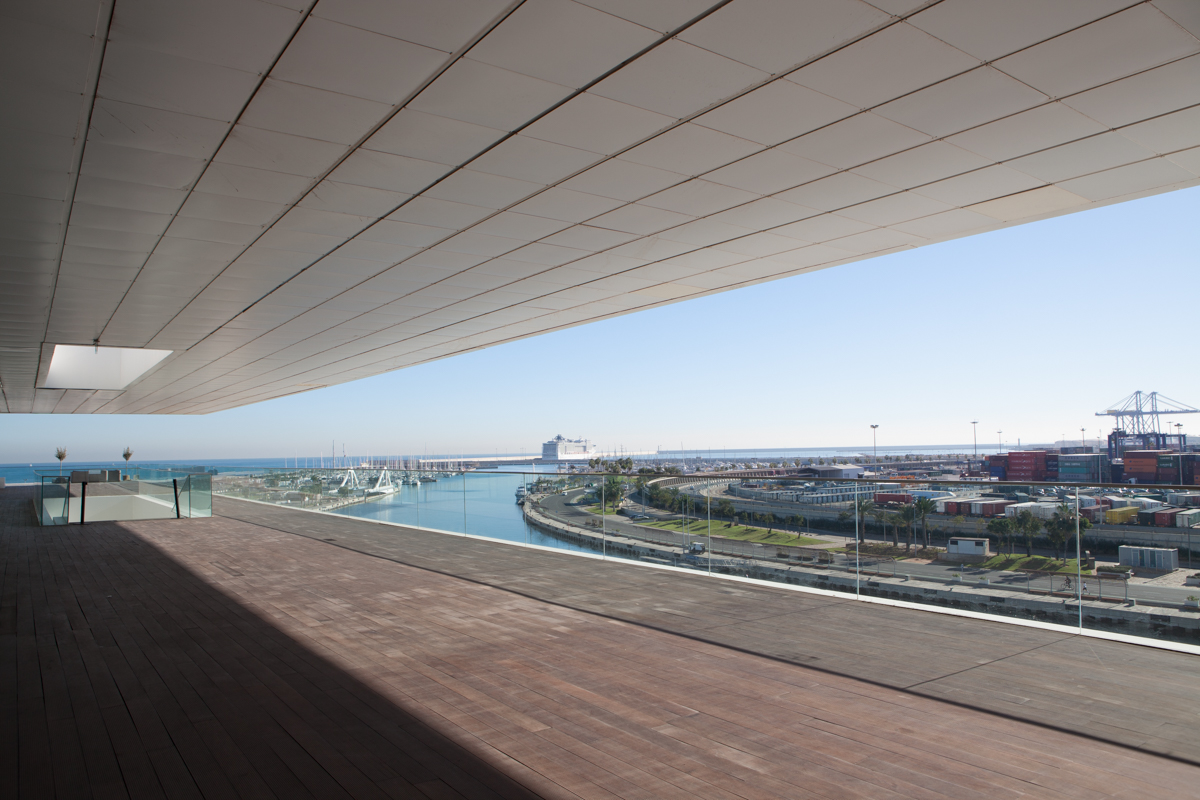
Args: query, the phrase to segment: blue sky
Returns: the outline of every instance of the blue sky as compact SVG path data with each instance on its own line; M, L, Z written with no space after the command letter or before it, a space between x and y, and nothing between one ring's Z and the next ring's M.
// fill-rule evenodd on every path
M49 461L56 446L67 446L71 461L112 460L128 445L139 459L216 459L328 455L332 439L352 454L522 452L558 433L628 450L871 445L870 423L878 423L880 445L965 443L971 441L971 419L978 419L980 441L1044 442L1112 428L1093 413L1140 388L1200 407L1200 373L1194 361L1200 326L1200 187L998 231L646 311L305 394L204 416L0 415L0 463ZM1200 436L1200 415L1179 417L1183 430Z

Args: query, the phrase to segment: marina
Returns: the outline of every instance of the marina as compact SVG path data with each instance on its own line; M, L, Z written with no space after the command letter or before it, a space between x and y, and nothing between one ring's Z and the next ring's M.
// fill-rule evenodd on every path
M555 537L527 523L520 506L513 502L514 496L524 497L526 491L524 475L471 472L448 479L416 485L402 485L390 494L333 509L332 513L354 518L460 533L476 534L512 542L545 546L570 551L589 551L594 549Z

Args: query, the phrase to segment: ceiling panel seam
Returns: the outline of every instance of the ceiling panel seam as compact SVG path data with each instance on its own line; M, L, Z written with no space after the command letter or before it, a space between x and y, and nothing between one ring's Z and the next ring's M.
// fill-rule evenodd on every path
M935 179L922 184L917 184L906 189L898 189L894 192L874 198L870 201L863 201L866 202L873 202L873 201L904 194L909 191L913 191L942 181L950 178L959 177L988 169L992 166L997 165L1001 165L1038 153L1047 151L1065 145L1083 141L1105 135L1106 133L1113 132L1118 132L1123 129L1152 119L1156 119L1162 116L1166 116L1172 113L1176 113L1181 110L1187 110L1185 109L1178 109L1175 111L1167 112L1161 115L1125 125L1114 128L1105 126L1105 130L1092 134L1085 135L1073 140L1058 143L1036 151L1032 151L1015 157L994 162L994 164L979 167L956 174ZM632 267L628 270L603 276L594 280L564 288L576 288L576 286L585 286L591 283L597 282L611 277L644 268L644 267L670 260L685 255L695 253L708 248L724 244L728 244L742 239L746 239L757 235L760 233L768 232L785 227L793 223L782 223L782 224L768 228L764 228L759 231L755 231L736 237L732 237L729 239L716 241L709 244L698 246L695 249L660 259L649 262L646 264L635 267ZM527 279L534 278L542 274L553 271L562 267L582 261L595 255L617 249L624 244L618 244L608 248L591 253L569 262L564 262L564 264L550 267L543 271L511 282L507 284L503 284L497 287L493 287L492 289L483 290L477 294L464 299L458 302L464 302L471 299L484 296L492 291L498 290ZM909 148L868 161L866 161L853 167L838 170L834 172L803 184L798 184L797 187L792 187L780 191L772 195L766 195L767 198L782 194L794 188L799 188L812 183L832 177L836 175L847 173L873 163L902 154L926 145L927 143L922 143ZM1027 109L1010 114L1003 117L999 117L994 120L989 120L983 123L960 130L954 131L943 136L934 138L932 141L944 141L945 138L967 132L983 126L989 124L1003 120L1033 110L1057 103L1059 100L1050 99L1045 102ZM832 209L817 216L823 216L826 214L834 214L854 207L863 203L853 203L848 205ZM759 153L752 154L736 161L730 162L730 164L738 163L738 162L755 156L762 152L779 147L780 145L785 144L793 139L767 148L763 151L759 151ZM748 201L740 206L735 206L725 210L699 218L700 219L705 219L720 213L757 202L757 199L755 200ZM1005 194L997 195L991 199L1001 199L1005 197L1016 195L1029 190L1016 190ZM356 288L361 285L361 283L348 288L342 292L330 298L330 300L335 299L343 294L353 291ZM679 227L683 227L691 223L690 222L686 222L672 228L669 228L652 235L657 236ZM707 172L695 177L699 178L723 168L729 165L722 165L721 167L717 167ZM1084 177L1087 175L1096 174L1100 172L1106 171L1107 168L1103 168L1090 173L1085 173L1075 177ZM1088 89L1066 96L1062 99L1068 99L1085 91L1090 91L1096 87L1089 87ZM1128 162L1131 164L1136 163L1140 163L1151 160L1158 156L1152 156L1133 162ZM890 102L894 99L890 99L865 110L863 111L869 111L873 108L877 108ZM402 299L418 291L423 291L426 287L421 288L423 289L415 290L407 295L403 295L397 298L397 300ZM347 322L360 317L369 315L371 312L369 311L345 321ZM322 331L299 341L305 341L319 335L325 331ZM466 321L477 318L480 316L484 316L487 314L482 314L475 317L469 317L459 321L459 322ZM556 235L554 234L549 234L534 242L538 242ZM451 306L447 306L440 309L432 309L429 313L435 313ZM550 292L545 295L541 295L538 297L546 297L556 293L562 290L556 290L556 292ZM417 253L405 260L418 257L421 253ZM453 234L440 241L444 242L453 236L458 234ZM508 207L511 208L525 201L523 200ZM1153 69L1158 68L1174 62L1167 62L1161 66L1152 68ZM491 260L503 258L504 254L500 255ZM450 276L442 280L449 280L457 276ZM443 281L437 281L429 286L434 286ZM425 314L414 318L415 319L419 319L429 314ZM1182 60L1193 56L1186 56L1176 60ZM834 122L822 127L827 127L838 123ZM951 80L956 76L952 76L944 80ZM503 213L506 209L502 209L496 213ZM569 176L563 179L565 181L574 176ZM819 128L809 133L815 132L824 128ZM1180 151L1191 148L1185 147L1180 149ZM1128 77L1133 77L1131 75L1117 80L1122 80ZM961 75L972 70L968 70L963 73L957 73ZM433 245L429 248L436 247L437 242ZM929 84L934 87L938 83ZM431 329L432 332L441 329ZM411 321L413 320L406 320L406 324ZM1169 155L1169 153L1165 154L1158 154L1161 155ZM921 91L919 89L912 92ZM1146 72L1150 70L1145 70L1142 72ZM1133 73L1137 75L1142 73ZM459 324L457 322L450 324ZM1054 185L1050 183L1046 185ZM747 259L751 261L755 259ZM530 298L534 300L538 298ZM521 301L525 303L529 301ZM450 327L448 325L442 327ZM417 336L421 334L413 334ZM400 264L405 263L401 261ZM945 81L939 81L940 83ZM519 247L514 249L520 249ZM586 171L586 169L581 171ZM403 339L399 341L404 341Z
M616 311L609 314L602 314L585 320L567 323L560 325L555 325L533 333L527 333L482 344L466 347L448 354L441 354L437 355L433 358L414 361L402 366L408 367L427 362L465 353L483 349L514 341L517 341L534 335L538 335L568 328L587 323L616 317L631 313L656 307L668 305L673 303L722 291L726 291L744 286L749 286L779 277L784 277L827 268L834 266L841 265L874 257L879 253L865 253L863 254L847 254L846 258L838 259L822 264L790 270L782 270L778 275L774 275L767 278L754 278L729 284L715 289L707 289L697 288L697 291L693 292L681 297L664 299L660 301L647 303L635 308ZM460 324L465 321L485 316L490 312L485 313L444 325L439 328L434 328L398 341L405 341L418 338L421 336ZM382 345L382 346L357 353L331 362L331 365L335 365L341 361L345 361L365 355L377 350L381 350L389 345ZM999 229L1013 225L1018 223L1012 222L1005 222L996 220L994 225L990 225L988 229ZM291 375L276 379L271 379L271 383L280 380L289 380L307 374L305 369ZM525 321L530 321L544 317L551 316L558 312L548 309L546 313L533 317ZM336 373L323 379L330 385L340 382L336 380L337 375ZM396 357L390 357L381 359L375 364L382 364ZM250 391L257 385L262 385L250 383L244 391ZM500 325L495 328L488 330L495 330L502 329L506 325ZM299 359L301 361L314 357L310 355ZM434 309L427 313L434 313L442 309ZM423 314L413 319L419 319L429 314ZM583 286L596 281L590 281L579 285ZM689 252L695 252L705 248L701 247ZM280 366L271 371L274 371L285 368ZM758 260L755 257L747 260L749 261ZM586 302L579 305L584 306L590 304ZM334 348L330 348L321 352L326 352ZM563 288L576 288L572 286ZM661 261L670 260L668 259L662 259ZM600 278L596 280L602 280L605 278ZM323 368L330 365L323 365ZM164 401L170 398L163 398ZM848 205L846 208L853 207ZM660 262L650 262L653 263L662 263ZM432 347L438 345L429 345ZM266 375L270 375L269 371Z
M929 3L902 16L893 16L887 21L833 48L784 71L766 78L747 87L735 94L678 120L667 128L634 143L611 155L607 156L586 168L561 179L554 184L538 191L513 203L478 221L472 227L488 220L568 180L580 173L612 159L666 132L679 127L687 123L706 112L732 101L761 87L780 79L793 72L843 49L884 29L903 21L913 14L942 2L945 0L935 0L935 2ZM402 208L413 199L420 196L499 145L508 140L567 102L581 94L647 53L684 31L734 0L724 0L664 35L654 43L628 58L553 105L477 154L471 159L417 192L409 199L398 205L380 219L384 219ZM300 270L288 279L280 284L246 307L241 313L248 311L275 291L306 272L312 265ZM345 243L333 248L316 259L313 264L319 263L321 259L325 258L337 252ZM448 236L423 249L427 250L462 232L457 231ZM358 284L348 288L334 297L353 290L372 278L368 277ZM404 101L405 105L410 102L425 88L424 86L411 97ZM397 107L378 127L386 123L401 107ZM221 327L219 327L211 333L191 346L196 346L208 338ZM355 150L368 139L370 134L355 145ZM406 258L393 264L389 268L401 264L410 259ZM380 221L378 220L372 225L367 227L357 235L364 233ZM434 80L430 79L426 86ZM410 257L417 257L418 253ZM437 281L431 286L441 282ZM547 271L556 267L551 267Z
M135 275L129 282L119 302L113 307L113 311L97 336L97 342L101 339L128 296L146 266L153 257L161 241L173 223L212 163L215 156L230 137L250 104L303 26L304 22L310 17L319 0L301 14L295 27L267 69L262 72L257 83L213 150L213 156L205 160L205 165L177 209L170 215L171 221L166 225Z
M915 9L902 16L896 16L888 22L870 30L865 32L859 36L840 45L807 61L769 77L758 83L751 85L737 94L723 100L719 103L717 103L699 110L687 117L682 118L674 124L667 128L630 145L618 152L606 157L606 158L586 167L559 180L556 184L549 186L544 189L534 193L528 197L524 198L496 211L494 214L485 217L474 225L478 225L498 215L503 213L537 195L549 189L568 181L582 173L608 160L619 157L622 154L636 147L684 124L710 111L714 108L719 107L735 100L740 97L766 85L782 78L807 66L831 55L843 49L852 45L856 42L875 34L884 29L907 19L918 13L934 6L943 1L944 0L936 0L935 2L929 3L917 9ZM474 158L478 158L490 150L499 145L518 132L531 125L539 119L550 113L556 108L564 103L568 102L572 98L585 91L591 86L601 81L624 66L624 63L613 68L608 72L596 79L588 85L579 90L577 93L570 96L559 103L551 107L518 130L511 133L507 136L499 140L494 144L480 153ZM911 91L885 100L870 107L860 110L863 112L871 111L872 109L880 107L903 97L910 95L939 84L948 81L979 68L979 66L973 66L960 72L926 86L920 87ZM924 145L916 145L914 146L889 155L880 157L846 169L838 170L830 175L839 174L851 171L867 164L903 153ZM696 250L688 251L686 252L696 252L702 249L719 244L723 244L734 241L738 239L749 237L761 232L766 232L775 228L761 230L738 237L734 237L733 239L716 242L710 245L706 245L702 247L697 247ZM775 145L772 145L757 153L752 154L728 163L734 164L747 158L751 158L759 153L778 148L782 145L794 140L800 137L794 137L793 139L785 141ZM331 297L326 302L337 298L346 293L353 291L367 281L371 280L370 276L357 284L347 288L338 294ZM422 252L432 249L459 234L462 231L457 231L444 238L427 246ZM445 180L453 174L453 172L432 183L413 196L417 197L442 181ZM625 63L626 64L636 59L646 52L653 49L661 44L661 41L647 47L642 53L636 54L628 59ZM667 38L672 38L700 19L699 17L697 19L690 21L670 34ZM575 263L574 261L551 267L541 272L526 277L531 278L537 277L537 275L552 271L560 267ZM587 256L582 256L578 259L576 261L582 260L596 254L620 247L622 245L614 245L613 247L591 253ZM706 174L710 174L729 165L730 164L726 164L714 168L705 173L694 177L699 178ZM418 252L398 262L391 266L396 266L405 262L406 261L419 256L421 252ZM832 125L837 124L837 120L826 125L807 132L803 135L816 132ZM934 138L934 141L938 141L943 140L947 136L963 132L972 128L967 128L962 131L954 131L953 134L947 134L944 136ZM338 245L320 258L326 257L336 252L342 245ZM411 199L402 203L390 212L388 213L394 213L412 200ZM301 275L311 267L307 267L297 272L289 281ZM1040 43L1058 37L1048 37L1044 40L1040 40L1028 46L1029 47L1035 46ZM250 305L243 312L251 308L267 296L269 296L269 293L255 303ZM899 194L909 190L903 189L899 189L893 194ZM705 15L719 9L719 6L711 9ZM471 297L478 297L487 293L485 291ZM835 213L839 210L850 207L851 206L847 206L842 209L835 209L829 213ZM288 281L286 281L275 288L277 289L285 285ZM1053 100L1047 100L1047 102L1040 105L1046 105L1053 102ZM657 263L667 259L661 259L657 261L650 262L650 264ZM1015 53L1028 48L1021 48L1012 52ZM429 285L431 286L436 285L442 281L437 281ZM449 280L455 276L449 276L442 280ZM363 232L369 230L373 226L368 226ZM962 174L968 174L968 173L977 170L970 170L965 173L959 173ZM686 179L676 186L688 182ZM630 271L641 268L639 267L633 267ZM504 254L494 257L497 258L502 258ZM1012 116L1021 112L1013 112L1015 113L1007 116ZM1098 21L1104 17L1091 21L1093 22ZM794 187L789 187L790 188L781 191L787 191ZM405 295L397 299L401 299L409 295ZM990 120L987 122L993 122L998 120ZM808 185L806 184L798 184L798 186ZM371 312L364 312L362 316ZM756 201L748 201L748 204ZM314 264L319 263L320 259L319 259ZM494 288L503 288L503 284L502 286ZM306 337L306 340L313 337ZM940 178L937 180L942 180L945 178ZM920 187L910 187L910 189ZM547 236L552 236L555 234L550 234ZM542 297L549 296L547 295L542 295ZM1121 12L1112 12L1116 14ZM782 192L778 192L774 194L779 194ZM623 273L614 273L618 275ZM1149 0L1144 0L1142 1L1146 2ZM980 123L984 125L988 123ZM823 176L827 178L831 176ZM947 176L951 178L955 176ZM936 182L937 181L932 181L929 183ZM893 195L885 195L889 197ZM883 198L875 198L879 200ZM779 228L783 226L775 226ZM534 240L538 242L542 240ZM608 278L612 276L604 276ZM583 286L587 284L579 284ZM1005 54L1005 56L1012 54ZM542 237L543 239L549 237ZM813 180L808 183L814 182ZM512 283L518 282L517 280ZM1031 109L1025 109L1026 111ZM465 162L468 164L471 162ZM768 195L769 197L774 195ZM320 335L319 333L314 335ZM982 167L982 169L987 167ZM431 311L430 313L435 313Z
M343 155L323 173L315 178L309 188L293 203L287 205L270 225L265 226L262 232L251 242L218 273L196 292L190 300L163 325L156 332L149 340L161 333L168 326L185 310L192 300L199 296L210 286L257 241L264 235L293 207L297 205L317 187L341 164L355 152L381 128L447 70L463 57L473 47L521 6L526 0L515 0L502 12L495 17L490 24L479 31L458 51L450 56L441 67L424 81L399 103L354 144L349 146ZM263 74L254 91L250 95L223 138L221 144L225 142L234 130L245 111L249 106L273 70L276 65L286 52L289 46L320 1L318 0L308 10L280 52L267 70ZM199 177L188 192L189 198L213 161L209 159ZM219 327L189 347L188 350L204 341L223 326ZM132 289L137 277L127 287L123 300ZM120 307L119 303L105 326L105 330ZM117 397L106 402L105 406L115 403L121 398ZM254 306L258 301L254 302L240 313ZM153 249L143 266L147 263L153 254ZM220 150L219 144L214 153ZM158 238L161 242L162 235Z
M199 296L214 283L247 251L260 239L273 229L274 225L290 210L301 202L318 187L331 174L402 110L456 63L464 57L474 46L519 8L527 0L515 0L488 25L478 32L462 47L446 59L442 66L425 80L397 104L353 144L347 146L345 151L329 168L313 179L311 185L294 202L284 205L283 209L270 224L263 226L263 230L234 257L228 264L193 295L192 300ZM187 304L163 324L149 340L162 333L187 307ZM268 78L278 61L287 50L286 45L276 60L264 74L263 83ZM261 81L259 85L247 100L246 107L253 101L262 85ZM208 338L204 337L188 348L188 350ZM335 248L320 257L322 258L337 250ZM241 313L250 308L258 301L247 306ZM299 32L301 25L293 35ZM235 119L234 126L238 123Z
M54 259L54 275L50 290L50 302L40 338L44 341L48 332L60 275L63 256L82 164L95 105L98 84L102 70L115 6L115 0L102 0L97 9L97 15L92 34L92 53L89 59L87 78L83 94L86 98L87 111L81 130L76 129L76 141L72 158L69 196L65 198L61 236ZM42 359L39 351L38 374L42 372Z
M506 134L473 156L467 161L455 167L449 172L413 193L412 197L392 208L373 223L362 230L356 236L366 232L383 220L405 206L413 199L422 195L457 173L468 165L502 144L556 109L583 93L623 67L639 58L698 22L734 0L721 0L710 8L673 30L663 35L653 43L644 48L580 88L574 91L558 102L553 104L514 130L506 132ZM465 56L481 41L522 5L526 0L521 0L512 6L478 34L450 59L441 70L432 76L400 103L364 136L347 150L346 154L325 173L316 179L312 187L301 196L294 205L299 203L346 159L356 152L381 128L430 86L439 77L455 63ZM240 313L244 313L290 281L303 274L311 267L311 265L300 270L267 292L244 308ZM320 255L313 263L317 263L322 259L334 254L346 243L343 243ZM259 238L267 233L276 223L272 223L264 229ZM204 288L208 287L219 278L221 273L217 274ZM193 347L206 340L207 336L194 343ZM496 215L493 214L476 223L482 222ZM159 333L167 327L169 322L160 329ZM680 120L674 127L688 120ZM496 214L502 213L505 209L499 209ZM531 197L541 193L536 191ZM391 265L395 266L404 260ZM212 332L220 330L220 326Z
M645 307L647 307L655 305L662 305L662 303L649 303L651 304ZM669 301L663 301L666 302L674 302L671 300L667 300ZM551 269L557 269L557 267L551 267ZM685 120L680 121L680 123L681 125L683 121L687 121ZM841 170L841 172L846 172L846 170ZM865 255L862 255L864 256L859 258L865 258ZM1093 20L1093 22L1096 22L1096 20ZM703 293L703 290L701 290L701 293ZM705 109L703 110L707 110L709 109ZM899 191L903 191L905 190L901 190ZM703 248L699 248L697 249L701 249ZM970 130L970 128L967 129ZM915 188L917 187L912 187ZM999 224L1001 223L996 223ZM696 251L691 251L694 252ZM1086 136L1085 138L1087 138ZM752 235L751 233L750 235ZM738 285L740 285L739 283ZM520 338L519 336L518 338ZM972 171L973 173L973 170Z

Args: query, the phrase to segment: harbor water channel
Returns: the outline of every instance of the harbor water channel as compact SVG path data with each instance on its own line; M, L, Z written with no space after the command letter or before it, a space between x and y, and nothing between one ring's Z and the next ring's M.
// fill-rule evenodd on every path
M397 485L394 493L339 507L328 512L345 516L474 535L565 550L591 552L590 548L553 537L528 524L516 499L517 489L543 475L496 472L484 470L440 477L435 481L422 482L419 486ZM553 469L544 472L546 478L556 477Z

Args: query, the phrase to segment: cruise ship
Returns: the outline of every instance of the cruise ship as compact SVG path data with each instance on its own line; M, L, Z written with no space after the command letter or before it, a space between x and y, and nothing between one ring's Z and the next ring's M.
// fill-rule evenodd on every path
M560 434L542 445L542 462L586 461L596 456L597 448L587 439L567 439Z

